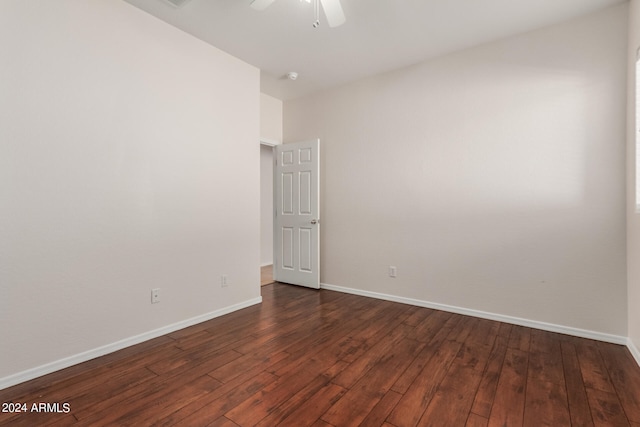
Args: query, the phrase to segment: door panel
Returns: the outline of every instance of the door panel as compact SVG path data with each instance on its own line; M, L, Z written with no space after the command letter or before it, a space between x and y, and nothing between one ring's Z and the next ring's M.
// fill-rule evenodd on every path
M314 141L286 144L275 147L274 188L274 205L276 209L274 220L274 280L319 289L319 269L320 265L319 250L319 139Z
M294 208L293 210L294 203L294 173L283 173L281 176L282 200L282 215L294 215Z

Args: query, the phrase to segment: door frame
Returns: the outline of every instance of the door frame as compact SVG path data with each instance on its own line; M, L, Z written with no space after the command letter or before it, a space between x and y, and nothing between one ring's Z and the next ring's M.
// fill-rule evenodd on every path
M273 264L273 243L274 217L275 209L273 205L273 177L274 171L273 167L274 161L274 147L281 144L279 141L262 138L259 139L260 153L262 153L262 148L270 149L271 153L271 172L268 178L267 184L271 189L271 219L268 231L271 235L271 240L270 238L271 246L270 250L271 252L271 264ZM263 232L268 232L262 228L262 219L261 217L260 238L261 255L264 241ZM260 256L260 268L267 266L268 264L263 264L262 255ZM260 186L265 185L261 170L261 179ZM261 199L263 196L261 187ZM262 157L260 161L262 162Z

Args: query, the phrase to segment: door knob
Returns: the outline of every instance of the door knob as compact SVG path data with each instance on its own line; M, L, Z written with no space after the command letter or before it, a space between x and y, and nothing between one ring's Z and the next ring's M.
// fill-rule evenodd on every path
M313 219L309 222L314 225L320 222L318 219Z

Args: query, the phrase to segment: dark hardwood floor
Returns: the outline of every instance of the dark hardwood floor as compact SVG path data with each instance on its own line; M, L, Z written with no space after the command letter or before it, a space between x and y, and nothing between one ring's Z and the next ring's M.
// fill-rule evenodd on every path
M2 391L0 402L27 403L29 411L34 403L60 403L60 413L0 413L0 426L86 425L179 426L418 426L640 426L640 369L625 347L417 307L322 290L316 291L276 283L262 288L263 303ZM69 411L65 413L62 403L68 403Z

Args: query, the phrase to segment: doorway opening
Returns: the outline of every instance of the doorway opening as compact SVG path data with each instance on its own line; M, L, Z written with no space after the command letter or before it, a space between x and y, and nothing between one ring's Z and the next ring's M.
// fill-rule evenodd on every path
M266 277L261 281L262 285L277 281L316 289L320 287L320 139L296 142L282 145L261 141L261 276L267 276L271 265L271 278Z
M261 287L273 282L273 180L273 145L261 141L260 146L260 162L261 190L260 194L261 224L260 228L261 238L261 255Z

